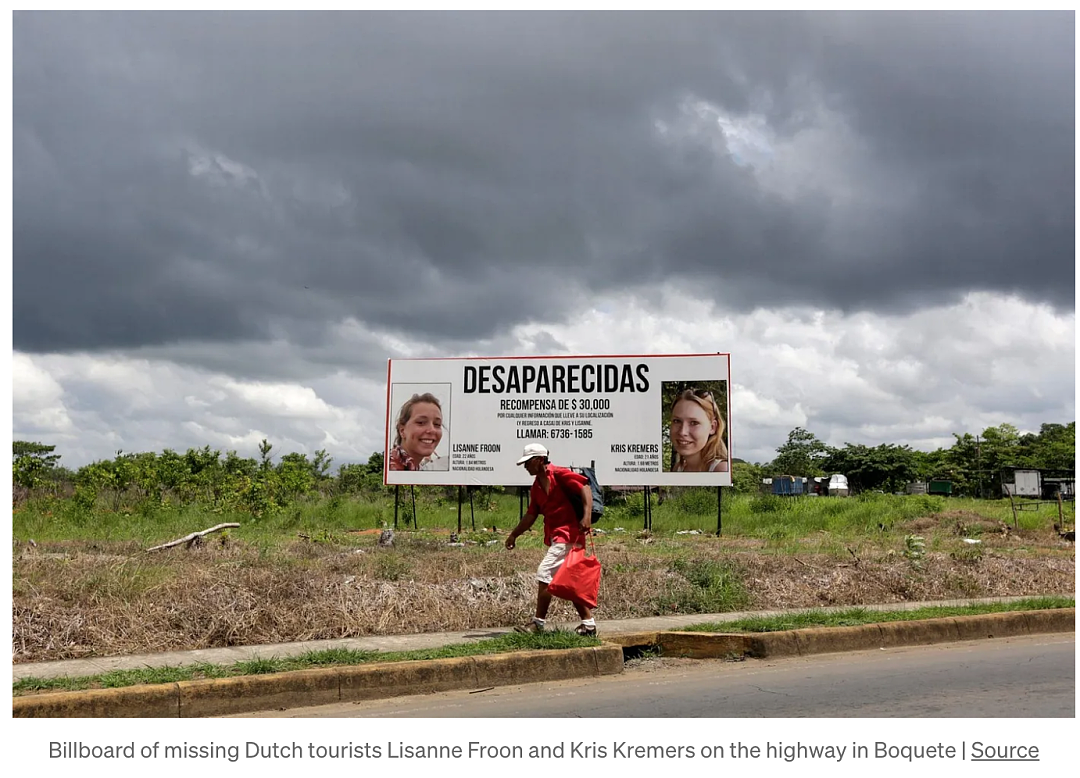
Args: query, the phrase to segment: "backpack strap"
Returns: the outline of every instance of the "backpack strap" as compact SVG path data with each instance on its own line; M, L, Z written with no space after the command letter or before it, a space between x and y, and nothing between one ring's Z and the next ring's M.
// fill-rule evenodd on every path
M572 506L579 521L584 518L584 504L583 499L580 493L576 493L560 476L564 474L560 471L566 471L573 472L566 468L556 468L552 473L555 480Z

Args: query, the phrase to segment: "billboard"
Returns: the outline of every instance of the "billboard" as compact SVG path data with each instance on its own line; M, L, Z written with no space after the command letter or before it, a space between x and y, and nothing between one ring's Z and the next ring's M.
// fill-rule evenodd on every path
M528 443L544 444L554 465L595 467L599 483L612 486L677 485L731 486L729 354L718 354L531 357L390 360L388 366L384 482L388 484L526 485L532 480L516 462Z

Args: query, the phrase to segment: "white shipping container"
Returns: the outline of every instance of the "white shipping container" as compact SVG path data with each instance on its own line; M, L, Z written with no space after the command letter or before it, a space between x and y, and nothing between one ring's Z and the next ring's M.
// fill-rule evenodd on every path
M1005 495L1037 498L1041 497L1041 472L1034 469L1018 469L1013 472L1013 483L1004 483Z

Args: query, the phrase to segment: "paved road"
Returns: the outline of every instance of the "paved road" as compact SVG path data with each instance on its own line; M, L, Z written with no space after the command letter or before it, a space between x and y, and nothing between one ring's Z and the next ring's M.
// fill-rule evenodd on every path
M785 717L1075 717L1075 636L1057 634L827 655L805 658L730 663L705 660L662 660L643 663L618 676L579 681L506 687L480 692L459 692L254 714L258 717L602 717L606 718Z

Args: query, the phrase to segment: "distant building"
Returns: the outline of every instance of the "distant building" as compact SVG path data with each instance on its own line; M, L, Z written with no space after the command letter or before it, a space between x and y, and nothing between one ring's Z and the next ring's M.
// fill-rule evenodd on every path
M1072 500L1075 495L1075 473L1071 471L1030 468L1007 467L1003 469L1001 475L1002 489L1001 493L1003 497L1023 497L1031 499L1055 500L1059 493L1063 499Z

